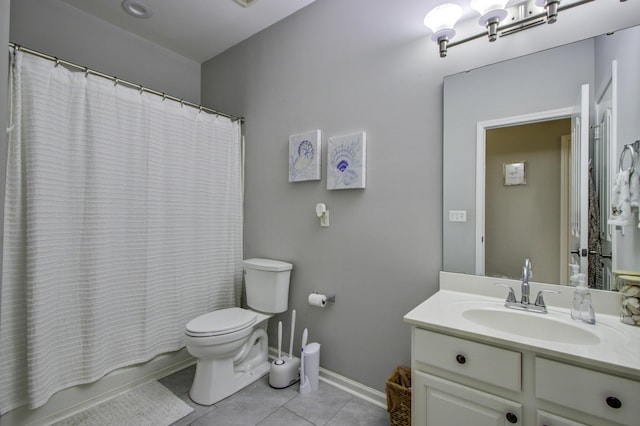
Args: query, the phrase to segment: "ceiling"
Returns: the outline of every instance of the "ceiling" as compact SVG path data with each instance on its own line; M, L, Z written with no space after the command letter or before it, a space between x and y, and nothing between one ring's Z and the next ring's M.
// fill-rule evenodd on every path
M310 4L316 0L256 0L248 7L242 7L233 0L139 0L151 9L153 13L150 18L142 19L131 16L124 11L121 5L122 0L60 0L112 24L171 50L200 64Z
M316 0L246 0L252 4L248 7L243 7L233 0L138 0L150 8L154 14L145 20L128 15L121 6L122 0L54 0L60 1L80 9L94 16L197 62L202 63L290 15L314 2ZM422 24L422 20L427 11L445 0L404 0L400 9L416 18L408 24L419 26L426 37L431 33ZM482 31L478 26L478 14L470 8L469 0L446 0L461 5L464 11L461 24L456 26L460 38ZM527 3L539 10L534 4L534 0L509 0L508 6ZM564 0L563 5L580 2L577 0ZM394 2L399 0L378 0ZM596 2L602 7L604 2ZM595 6L594 0L590 5Z

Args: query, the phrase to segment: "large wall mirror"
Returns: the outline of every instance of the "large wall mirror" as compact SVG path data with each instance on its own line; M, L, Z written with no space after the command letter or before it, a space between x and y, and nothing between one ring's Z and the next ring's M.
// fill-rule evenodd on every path
M614 270L640 271L640 233L637 209L631 224L623 227L608 225L612 187L618 172L631 167L631 152L623 153L625 146L640 138L640 27L634 27L446 77L444 81L443 166L443 267L445 271L520 279L525 258L532 259L535 281L566 285L570 272L569 263L578 264L582 272L589 273L590 287L615 290ZM639 160L636 173L640 173L640 154L634 153Z

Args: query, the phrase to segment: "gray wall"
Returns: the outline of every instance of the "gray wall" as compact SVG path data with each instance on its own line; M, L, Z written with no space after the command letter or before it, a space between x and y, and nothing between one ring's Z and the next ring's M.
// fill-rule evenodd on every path
M579 11L571 31L566 30L571 17L565 14L565 25L546 26L534 36L525 33L499 40L500 45L479 41L456 47L445 60L440 59L421 22L428 8L419 0L396 1L382 0L320 0L202 65L202 101L246 118L245 257L262 256L291 261L294 265L289 302L298 312L297 347L301 329L308 326L311 340L322 343L321 366L382 391L385 379L396 364L409 364L410 357L409 327L401 321L404 314L438 289L437 275L442 265L442 80L445 75L588 37L620 20L630 19L628 14L611 7L619 15L587 17ZM324 165L327 137L363 130L367 132L367 188L363 190L327 191L324 176L322 181L289 184L287 178L288 135L318 128L322 130ZM337 294L336 304L321 310L307 306L307 295L314 290ZM313 208L318 201L328 204L331 228L320 228ZM272 340L278 319L288 320L288 315L276 317L269 326ZM488 102L474 101L479 109ZM537 76L549 70L539 68ZM473 171L474 165L461 165Z
M200 64L94 17L72 6L57 0L12 0L11 7L10 41L41 52L126 80L196 103L200 103Z
M597 38L596 45L595 69L596 87L601 88L605 81L609 79L611 62L614 58L617 62L619 83L618 98L618 116L617 137L618 147L615 161L617 166L623 145L640 139L640 82L639 74L640 66L640 55L638 51L640 44L640 27L636 27L604 37ZM616 269L624 270L640 270L640 229L633 227L627 227L624 236L617 231ZM636 164L636 169L640 171L640 165Z
M429 84L425 64L427 41L392 33L391 1L319 1L203 65L203 100L248 117L244 129L246 141L245 257L259 256L291 261L294 265L291 281L290 304L298 313L295 347L299 347L301 329L308 327L310 341L321 342L321 366L382 391L385 380L396 364L409 364L409 327L402 322L403 315L437 290L441 256L440 205L441 191L440 81ZM288 183L288 135L321 128L325 168L327 138L361 130L367 132L367 188L363 190L326 191L326 168L321 181ZM314 290L336 294L336 303L322 310L307 305L307 296ZM317 202L325 202L330 212L330 228L321 228L314 209ZM271 345L275 343L276 320L283 319L288 330L289 314L270 321Z
M475 272L475 224L476 122L575 106L578 102L581 84L588 83L593 87L594 40L587 40L478 69L446 77L444 83L444 186L443 209L446 215L449 210L467 210L467 223L444 222L443 267L446 271L469 273ZM552 70L553 78L540 78Z

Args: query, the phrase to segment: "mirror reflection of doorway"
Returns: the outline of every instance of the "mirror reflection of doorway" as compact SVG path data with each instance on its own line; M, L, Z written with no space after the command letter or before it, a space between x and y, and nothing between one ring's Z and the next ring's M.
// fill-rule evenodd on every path
M611 189L615 172L616 135L617 119L616 107L617 101L617 61L613 60L611 64L611 74L595 101L595 110L596 126L594 130L593 146L591 154L592 158L594 189L600 203L599 219L600 227L598 235L590 235L590 251L589 256L593 258L590 263L595 262L602 267L595 278L595 282L591 283L594 287L610 290L616 288L613 279L614 262L613 262L617 236L612 226L607 226L610 209Z
M485 205L485 274L489 276L502 276L517 279L521 278L522 261L526 258L532 259L535 281L567 283L567 265L570 260L567 254L568 229L569 157L570 144L566 137L571 131L571 118L553 120L489 129L486 133ZM525 163L524 182L505 181L505 167Z

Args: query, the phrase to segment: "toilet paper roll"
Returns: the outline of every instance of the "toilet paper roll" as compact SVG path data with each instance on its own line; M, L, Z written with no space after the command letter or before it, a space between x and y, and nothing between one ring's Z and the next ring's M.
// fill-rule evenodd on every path
M315 306L323 308L326 306L327 300L326 296L322 294L313 293L309 295L308 300L309 305Z

